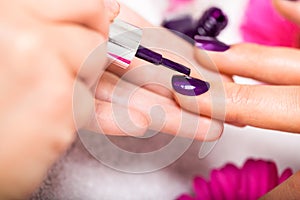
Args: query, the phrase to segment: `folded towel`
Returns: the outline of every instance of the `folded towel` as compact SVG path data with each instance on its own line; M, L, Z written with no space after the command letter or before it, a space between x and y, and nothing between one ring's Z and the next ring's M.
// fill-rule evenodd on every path
M174 199L179 195L190 190L192 178L197 174L207 174L208 170L207 163L198 159L198 154L201 142L194 142L184 155L171 165L163 169L149 173L137 174L124 173L110 168L96 160L85 148L81 141L78 139L61 159L50 169L47 177L38 190L32 195L31 200L75 200L83 199L88 200L105 199L109 200L114 199L130 200L151 199L159 200ZM110 138L114 143L123 148L135 152L144 152L153 149L159 149L171 141L173 137L163 134L159 134L153 138L143 139L144 143L133 138L115 137ZM116 158L120 156L112 152L106 152L108 157ZM186 139L179 139L183 142L186 142ZM99 149L104 148L99 145ZM129 159L127 163L131 162ZM147 164L151 163L151 160Z

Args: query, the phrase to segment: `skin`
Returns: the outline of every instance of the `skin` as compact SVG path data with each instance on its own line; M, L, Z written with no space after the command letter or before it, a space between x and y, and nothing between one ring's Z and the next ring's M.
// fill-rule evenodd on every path
M78 0L74 1L64 0L39 1L31 0L24 1L20 0L7 1L3 0L0 4L1 19L0 24L0 52L2 56L0 74L0 148L0 199L26 199L42 181L51 165L59 158L76 138L76 130L80 127L110 135L120 135L141 136L149 128L174 135L178 133L182 111L201 125L192 131L196 135L188 135L189 130L179 132L181 136L192 137L201 140L214 140L220 137L223 129L222 123L211 119L184 111L179 107L169 90L158 90L162 87L152 86L146 86L137 90L132 97L132 101L127 104L123 96L126 92L138 87L133 83L122 81L123 89L116 101L113 101L112 92L121 75L126 72L112 66L106 71L107 55L105 49L98 54L95 64L81 70L81 65L94 49L108 39L109 25L118 14L120 6L115 1L89 0ZM158 105L165 110L166 116L162 124L150 120L151 107ZM115 118L115 107L122 119L127 119L126 113L130 113L130 120L134 125L128 123L121 127L119 123ZM126 15L122 14L125 19L136 17L136 24L145 22L125 8ZM91 93L89 87L95 83L95 75L101 78L95 94ZM207 132L211 125L215 127L214 132L208 136ZM143 63L135 61L129 70Z
M0 6L1 13L0 32L1 53L2 57L1 62L0 107L0 135L1 139L0 150L0 199L25 199L40 183L51 165L67 148L73 141L76 135L72 109L72 91L76 73L79 67L78 63L100 42L106 39L108 32L108 26L114 15L109 13L114 12L107 9L103 1L72 1L73 6L67 6L71 3L67 1L26 1L16 0L14 1L1 1ZM93 101L84 83L80 82L80 90L82 106L88 110ZM83 108L78 119L83 122L87 120L88 115ZM81 46L76 42L79 38L87 42Z
M229 50L223 53L207 52L210 57L216 64L220 72L228 76L237 75L252 78L266 83L267 84L253 86L230 83L223 83L226 95L226 121L263 128L286 131L300 134L300 70L299 66L300 60L300 51L297 49L278 47L268 47L252 44L238 44L232 46ZM300 199L300 172L297 172L286 181L260 199L268 200ZM293 1L273 0L274 7L286 18L300 25L300 14L299 16L300 5L300 1ZM210 104L206 96L198 96L198 103L204 105L208 108L204 111L208 116L210 113ZM178 100L183 107L192 112L191 107L187 98L182 96L178 96ZM195 50L195 56L201 63L209 69L212 69L201 60L202 55L199 50Z
M136 103L127 105L121 102L112 102L111 93L123 72L113 66L105 72L106 53L99 54L99 63L96 68L91 67L88 71L81 72L77 78L81 64L94 48L107 39L109 24L119 12L119 6L115 4L109 4L105 1L93 0L86 1L78 0L70 2L66 0L60 1L29 1L16 0L12 1L1 1L0 43L1 62L0 85L0 101L0 181L0 199L24 199L40 184L50 167L68 147L74 140L77 128L84 127L92 130L101 129L103 133L113 135L129 135L127 131L120 128L115 121L112 106L116 106L121 113L129 110L130 116L136 127L130 134L136 136L141 136L148 127L174 135L179 130L175 125L180 123L180 118L173 119L182 111L176 101L182 97L174 98L172 92L156 86L146 86L138 90L133 98ZM222 131L222 126L219 122L204 116L199 116L197 111L192 117L202 124L201 128L195 130L196 138L202 140L206 139L213 140L219 138ZM163 128L150 123L149 115L149 108L158 104L168 111ZM100 87L96 87L96 94L92 95L88 87L91 83L94 72L102 70L103 75L99 83ZM141 26L145 22L134 13L130 12L126 15L120 14L129 21ZM72 103L75 97L80 103L76 117L76 124L74 120ZM207 130L212 122L218 128L214 135L207 136ZM134 82L125 81L123 87L130 90L132 87L136 87ZM96 123L91 122L90 116L94 105L96 113ZM78 87L78 95L74 97L73 90L74 82ZM134 62L129 69L132 69L141 64L139 60ZM238 119L233 117L227 121L239 124ZM182 104L187 110L190 105ZM126 8L120 13L127 13ZM249 125L256 125L256 120ZM261 127L268 127L272 128L270 124ZM248 124L246 120L239 123ZM206 115L210 114L208 109ZM234 112L233 108L229 111Z

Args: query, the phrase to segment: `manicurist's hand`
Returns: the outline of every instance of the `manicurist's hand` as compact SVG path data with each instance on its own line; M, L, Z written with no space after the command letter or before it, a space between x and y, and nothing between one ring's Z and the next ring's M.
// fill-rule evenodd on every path
M110 21L118 14L118 4L113 1L109 4L99 0L90 0L86 1L80 0L71 1L65 0L38 1L32 0L25 1L17 0L9 1L1 0L0 5L1 20L0 25L0 50L1 58L0 63L1 67L0 72L0 138L0 199L25 199L42 180L51 164L61 155L72 142L76 134L72 108L73 89L74 81L80 66L87 55L99 44L106 40ZM91 75L87 72L78 78L78 91L82 109L79 114L78 121L87 121L89 107L93 102L92 97L84 83ZM107 54L103 53L98 66L98 70L105 66Z

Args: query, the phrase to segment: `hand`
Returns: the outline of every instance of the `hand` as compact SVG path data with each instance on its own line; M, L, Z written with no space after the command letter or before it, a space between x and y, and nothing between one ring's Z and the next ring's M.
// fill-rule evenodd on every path
M299 104L300 96L300 70L299 66L300 60L300 50L278 47L268 47L251 44L238 44L232 46L229 50L223 53L207 52L209 56L215 63L220 72L229 76L236 75L252 78L268 83L270 85L258 85L254 86L246 85L241 85L233 83L212 83L212 88L219 84L223 84L225 89L226 97L224 100L226 103L226 121L229 123L235 123L245 125L249 125L263 128L294 132L300 132L300 108ZM211 106L205 93L204 95L198 97L198 101L201 106L201 113L209 117L211 110ZM187 102L187 98L183 96L178 96L179 103L189 111L194 111ZM205 66L209 68L210 66L206 65L201 58L203 54L200 50L196 50L195 57Z
M96 106L96 113L95 118L85 128L95 132L99 131L108 135L121 135L142 136L148 128L160 132L202 140L207 140L211 141L219 138L223 130L223 126L221 122L205 117L201 117L183 110L175 101L170 82L172 76L175 72L161 66L154 67L136 58L131 64L127 70L125 70L113 65L108 68L99 81L95 88ZM148 22L130 10L122 4L119 18L141 27L147 27L151 26ZM175 42L183 42L179 38L167 31L164 32ZM155 84L140 85L145 80ZM159 108L158 110L151 108ZM171 55L166 56L171 58ZM128 74L131 74L129 78ZM162 86L157 85L162 84Z
M283 183L261 198L259 199L262 200L271 200L276 199L283 200L287 199L291 200L295 200L300 198L300 172L298 172L292 176L287 180Z
M86 85L92 85L95 74L100 77L106 66L106 52L104 51L97 55L96 63L80 72L80 66L95 47L107 39L109 24L118 13L118 5L104 5L103 1L84 1L79 0L71 2L63 1L45 1L41 2L27 1L1 2L2 21L0 25L1 43L2 66L1 77L0 95L5 98L1 99L0 126L1 137L0 148L0 199L23 199L28 195L39 185L49 168L74 140L76 129L84 126L93 130L102 129L102 133L113 135L121 135L128 134L127 130L120 129L114 118L113 108L117 108L119 114L129 111L131 119L137 128L129 130L129 134L135 136L142 135L148 127L172 134L177 134L181 119L181 110L174 100L171 92L152 86L140 88L135 97L135 103L128 106L122 102L122 94L117 102L109 101L112 94L111 89L125 72L119 69L113 69L105 72L99 84L105 84L97 87L96 98L96 122L89 119L95 99ZM216 140L221 134L223 127L220 122L185 112L185 114L200 123L199 127L191 132L196 132L196 139ZM168 110L164 127L149 122L150 109L157 104ZM76 115L76 122L80 122L80 126L73 121L72 101L75 99ZM137 88L134 84L124 81L125 89ZM79 88L74 97L73 90L74 81ZM207 136L207 131L212 124L213 128L211 135ZM191 137L188 129L180 131ZM135 63L130 68L136 68Z
M252 44L238 44L231 46L230 49L223 53L207 51L208 55L216 65L220 72L229 76L237 75L251 78L268 83L268 85L259 85L253 86L230 83L223 83L226 95L226 121L230 123L235 123L243 125L249 125L263 128L294 132L300 132L300 103L299 105L300 97L300 50L281 47L269 47ZM294 2L275 0L273 2L281 13L294 21L300 22L300 16L296 9L300 7L299 2ZM209 116L211 109L210 103L207 99L207 95L198 97L198 101L204 115ZM196 50L195 55L199 62L207 68L211 68L208 64L204 62L203 54L200 50ZM179 96L178 99L182 106L188 110L193 111L188 102L186 97ZM214 85L220 84L218 83L211 83ZM289 9L289 14L287 14L287 9ZM291 13L294 13L293 18Z
M107 38L109 24L119 10L108 9L102 1L93 0L85 1L81 0L69 1L65 0L43 1L28 0L30 1L12 0L14 1L1 1L0 6L1 19L0 26L1 77L0 92L0 181L0 199L24 199L39 185L51 165L66 149L72 142L76 135L72 109L73 86L76 75L81 63L96 46ZM81 93L81 103L83 108L93 102L92 98L83 82L79 82ZM98 67L105 67L106 58L106 52L101 57ZM79 118L83 121L87 120L88 114L84 108ZM81 80L86 80L90 74L86 73L86 77L80 77Z

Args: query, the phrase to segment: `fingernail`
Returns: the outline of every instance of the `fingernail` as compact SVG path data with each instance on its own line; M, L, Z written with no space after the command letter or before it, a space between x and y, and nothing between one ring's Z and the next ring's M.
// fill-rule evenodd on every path
M221 42L215 38L211 37L202 36L196 35L194 39L195 39L195 43L196 47L197 47L204 50L210 51L223 52L229 49L231 47L227 45L226 44Z
M105 0L105 5L106 7L109 11L110 16L109 16L112 21L119 13L120 9L120 4L115 0Z
M207 82L194 78L188 76L174 75L172 78L172 84L173 88L177 93L188 96L198 96L208 91L210 87L210 84Z

